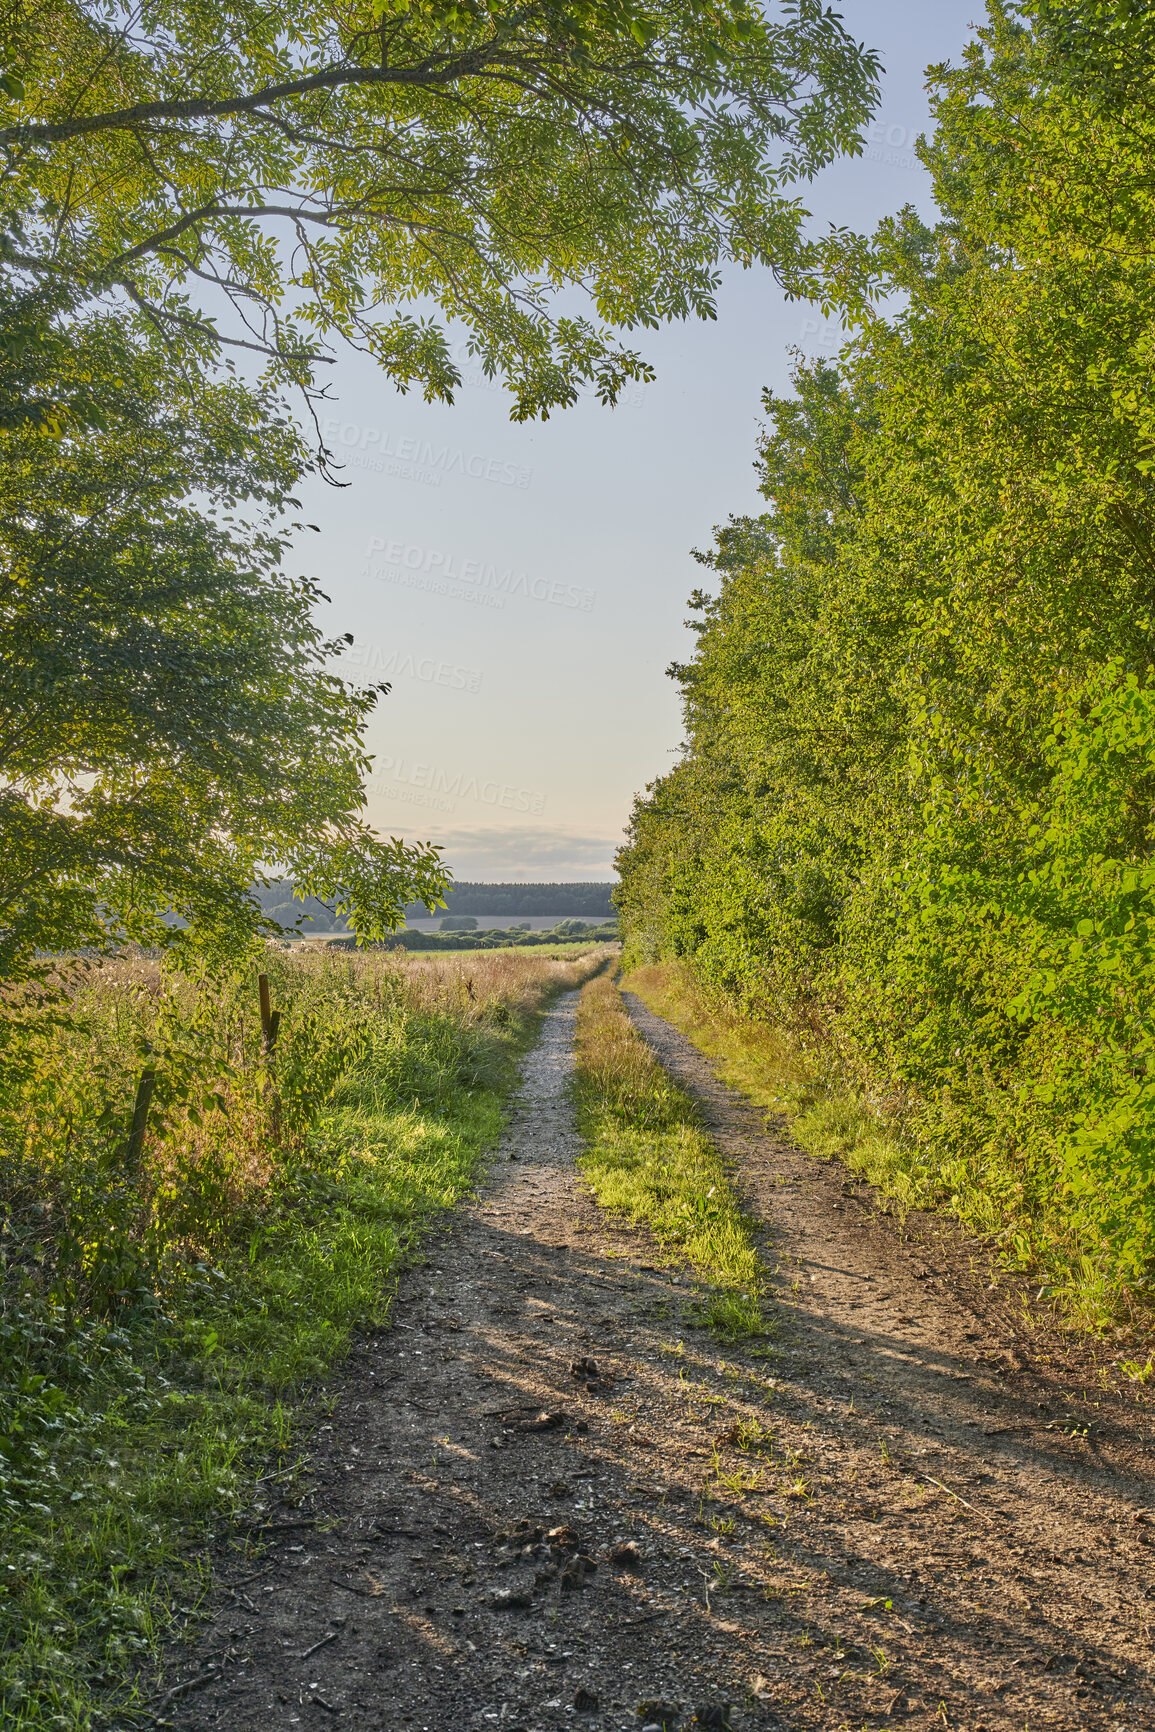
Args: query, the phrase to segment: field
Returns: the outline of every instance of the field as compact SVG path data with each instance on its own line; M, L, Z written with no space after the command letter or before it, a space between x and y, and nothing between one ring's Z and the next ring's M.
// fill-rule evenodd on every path
M600 949L614 949L619 942L613 937L605 938L596 934L593 938L540 942L518 943L468 945L452 941L463 936L471 939L478 935L449 934L443 942L440 934L414 934L423 941L418 945L392 947L390 953L435 956L497 957L513 951L528 952L536 951L542 959L563 960L587 953L593 944ZM330 943L323 947L335 951L338 947ZM313 941L306 940L306 945L312 947Z
M504 1102L544 1002L602 966L606 952L503 952L468 957L269 953L265 968L281 1023L273 1055L264 1053L255 976L181 981L146 959L76 969L61 978L55 1001L29 1005L6 1023L2 1174L8 1250L0 1356L0 1486L7 1532L0 1600L2 1717L6 1726L86 1726L109 1692L124 1713L152 1696L159 1643L199 1596L206 1548L238 1508L292 1492L296 1406L305 1390L318 1390L357 1326L385 1318L398 1271L432 1219L465 1192L502 1127ZM139 1160L131 1159L127 1136L138 1075L146 1064L157 1076L150 1131Z
M1155 1732L1155 1L986 0L986 4L824 6L341 4L47 2L6 6L0 98L0 1288L0 1732L772 1732ZM718 488L745 426L750 443L727 506ZM515 882L554 869L598 880Z

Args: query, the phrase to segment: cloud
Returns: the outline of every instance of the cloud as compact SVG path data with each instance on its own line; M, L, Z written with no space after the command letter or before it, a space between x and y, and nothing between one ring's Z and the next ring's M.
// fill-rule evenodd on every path
M443 844L445 859L457 879L506 882L607 881L614 877L612 858L619 844L616 840L538 827L498 828L494 827L432 831L428 839Z

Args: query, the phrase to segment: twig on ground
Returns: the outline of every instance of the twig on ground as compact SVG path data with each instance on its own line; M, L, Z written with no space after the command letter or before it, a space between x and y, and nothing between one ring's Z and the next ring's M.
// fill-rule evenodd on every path
M333 1631L323 1637L297 1656L301 1660L307 1659L321 1649L338 1639L341 1631Z
M993 1523L993 1518L981 1510L933 1476L920 1472L918 1476L942 1490L955 1501L972 1512L980 1516L980 1518Z
M191 1679L172 1685L159 1700L157 1706L162 1709L170 1702L195 1691L219 1679L223 1674L223 1668L216 1667Z

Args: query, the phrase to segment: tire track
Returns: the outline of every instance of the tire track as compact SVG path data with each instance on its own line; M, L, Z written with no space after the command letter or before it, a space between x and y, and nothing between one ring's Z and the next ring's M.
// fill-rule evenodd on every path
M640 1233L610 1222L592 1203L575 1166L579 1145L568 1094L576 992L555 1001L531 1056L510 1128L474 1201L448 1218L401 1283L390 1327L361 1340L317 1413L303 1504L253 1512L275 1528L261 1557L240 1531L215 1559L209 1619L173 1659L173 1690L158 1719L193 1732L341 1725L376 1732L553 1732L559 1728L771 1728L918 1727L1139 1729L1153 1726L1142 1527L1129 1519L1147 1490L1096 1461L1083 1442L1004 1431L1030 1406L1023 1391L999 1385L962 1340L967 1309L927 1283L892 1229L844 1197L836 1173L799 1155L714 1079L700 1053L634 1003L636 1022L678 1079L693 1088L764 1221L785 1323L780 1340L721 1346L697 1327L693 1284Z

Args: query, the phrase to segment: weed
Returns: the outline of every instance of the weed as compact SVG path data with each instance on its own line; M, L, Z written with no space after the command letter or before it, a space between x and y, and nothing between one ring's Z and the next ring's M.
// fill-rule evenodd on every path
M745 1418L738 1421L736 1441L738 1448L762 1455L773 1447L774 1440L773 1434L764 1427L757 1419Z
M737 1495L756 1491L762 1488L765 1476L761 1470L737 1470L729 1473L719 1470L716 1474L716 1482L727 1490Z

